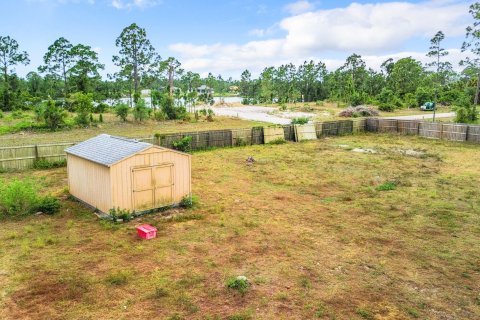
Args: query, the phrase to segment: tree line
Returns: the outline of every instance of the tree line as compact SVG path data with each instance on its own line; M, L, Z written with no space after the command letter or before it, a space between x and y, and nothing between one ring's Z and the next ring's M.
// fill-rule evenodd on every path
M0 109L4 111L23 109L33 109L48 98L73 107L75 98L82 100L84 94L90 101L101 101L129 96L133 107L140 101L142 89L152 89L153 106L169 104L169 108L174 108L174 101L183 101L183 106L194 105L199 100L212 103L212 95L198 96L195 89L204 83L219 95L238 93L244 98L244 104L261 103L285 103L308 102L328 99L353 105L368 104L378 105L381 110L388 111L405 107L416 107L427 101L434 101L439 104L457 105L466 122L476 120L480 83L480 3L471 4L469 11L475 20L466 30L466 37L462 47L463 52L471 52L473 58L466 58L461 63L463 70L457 73L448 59L448 51L442 46L445 36L441 30L431 39L428 55L430 62L425 65L409 56L395 61L391 59L384 61L378 71L368 67L360 55L351 54L342 66L333 71L328 71L324 62L306 61L298 66L291 63L275 67L266 67L256 79L248 69L243 72L239 80L225 79L220 75L215 76L211 73L203 79L198 73L183 70L179 61L174 56L163 60L149 40L145 30L134 23L123 29L115 42L118 52L112 59L119 71L102 79L100 72L104 67L93 47L83 44L74 44L62 36L49 46L43 58L43 64L23 78L13 72L17 65L29 65L29 54L21 50L17 41L9 36L0 36L0 70L3 75L0 81Z

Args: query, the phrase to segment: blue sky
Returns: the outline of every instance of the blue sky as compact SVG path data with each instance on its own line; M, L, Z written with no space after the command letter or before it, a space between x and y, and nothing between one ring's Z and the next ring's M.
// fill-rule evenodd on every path
M429 40L438 30L443 30L447 37L444 46L451 51L450 58L454 64L465 55L458 50L464 38L464 29L471 21L467 10L471 1L443 0L417 1L335 1L229 0L223 1L147 0L0 0L3 15L0 21L0 35L10 35L18 41L22 49L28 51L32 62L30 66L16 68L19 74L24 75L27 70L36 69L42 62L42 57L49 45L62 36L74 43L88 44L97 50L102 63L106 65L106 72L115 72L110 56L116 53L115 40L123 28L133 22L145 28L152 43L163 57L176 56L186 69L205 74L210 71L216 74L238 78L243 69L248 68L256 74L265 66L291 62L298 63L311 59L325 61L330 69L338 67L348 55L354 52L363 55L369 66L376 68L388 57L412 56L424 62Z

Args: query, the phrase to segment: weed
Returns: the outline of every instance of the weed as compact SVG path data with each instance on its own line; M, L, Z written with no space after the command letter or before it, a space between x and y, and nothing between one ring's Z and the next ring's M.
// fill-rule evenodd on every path
M181 200L179 205L182 207L190 209L195 208L198 204L199 200L198 196L194 195L190 195L183 198Z
M191 152L192 148L192 144L191 146L192 141L192 137L191 136L187 136L175 141L173 141L172 145L173 149L178 150L184 152Z
M153 295L154 298L159 299L168 296L168 292L165 288L158 286L157 286Z
M248 290L250 286L248 279L244 276L237 276L239 277L229 279L227 282L227 287L231 289L236 290L242 294L245 294Z
M374 317L371 312L365 309L361 308L357 308L356 311L357 314L361 317L368 320L373 320L374 318Z
M117 271L111 272L106 278L106 282L111 285L120 286L126 285L128 282L132 274L130 271L126 270L119 270Z
M379 191L388 191L395 190L397 186L396 182L387 182L385 183L380 185L376 187L376 190Z
M414 318L418 318L419 317L419 313L418 312L415 308L407 307L406 310L409 315Z
M54 168L65 167L67 164L66 160L50 161L49 161L45 159L36 159L33 165L34 169L41 170L52 169Z
M245 311L243 312L231 315L227 317L227 320L249 320L253 318L252 313L251 311Z
M287 143L287 141L283 138L278 138L276 139L275 139L269 142L268 144L275 145L279 145Z
M305 117L300 117L292 119L291 124L295 124L300 125L307 124L309 122L309 118Z
M192 220L200 220L204 219L204 216L201 214L195 213L192 213L188 214L181 214L173 216L172 218L167 221L178 222L184 222Z

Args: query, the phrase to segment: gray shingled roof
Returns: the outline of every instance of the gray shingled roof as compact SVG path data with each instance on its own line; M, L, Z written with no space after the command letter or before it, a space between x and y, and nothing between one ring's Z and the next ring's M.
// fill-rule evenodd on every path
M106 166L111 166L119 161L146 149L152 146L152 144L147 143L125 138L112 136L107 134L102 134L98 136L82 142L66 149L65 152Z

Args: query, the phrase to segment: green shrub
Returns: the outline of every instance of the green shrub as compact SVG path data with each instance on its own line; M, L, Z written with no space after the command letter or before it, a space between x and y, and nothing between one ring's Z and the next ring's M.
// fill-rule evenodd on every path
M103 118L103 114L100 113L99 118L99 122L102 123L104 122Z
M34 169L38 169L40 170L56 168L62 167L66 166L67 163L66 160L50 161L49 161L45 159L39 159L35 160L33 165Z
M109 107L107 104L103 103L99 103L95 106L94 107L94 113L101 114L105 112Z
M115 106L115 115L123 121L127 121L128 113L129 115L130 107L126 104L124 103L120 103Z
M92 119L91 117L91 113L93 110L93 94L85 94L81 92L78 92L71 95L70 101L77 115L75 118L75 123L82 127L88 127L90 124Z
M4 115L2 111L0 111L0 119L4 118Z
M25 216L40 211L49 214L55 214L60 208L59 200L51 196L39 196L35 181L29 179L21 180L17 179L9 182L0 181L0 217L15 216Z
M133 111L134 119L137 121L142 122L147 119L148 115L148 109L145 104L145 100L143 99L139 99L135 106Z
M287 141L283 138L279 138L275 139L269 142L268 144L275 145L285 144Z
M397 185L396 184L395 182L387 182L385 183L380 185L376 187L376 190L379 191L388 191L395 190Z
M207 121L211 122L215 121L213 119L214 114L213 110L209 108L207 111Z
M43 110L42 109L43 117L43 118L47 127L53 131L57 129L62 125L65 123L66 113L66 112L59 107L55 102L54 100L48 100Z
M361 105L365 103L365 96L362 94L358 92L354 92L350 98L350 104L354 107Z
M172 144L173 149L178 150L184 152L191 152L191 146L192 138L191 136L187 136L175 141Z
M157 121L164 121L168 119L167 115L161 110L154 112L154 119Z
M300 125L307 124L309 122L309 118L305 117L300 117L292 119L291 124L296 124Z
M404 104L409 108L414 108L418 107L418 103L416 98L414 94L412 93L406 93L403 99L404 100Z
M246 293L250 285L249 281L248 280L245 276L237 276L239 277L229 279L227 282L227 287L231 289L236 290L242 294Z
M434 99L434 95L435 97L434 90L430 87L418 87L415 92L415 96L417 101L417 105L422 105L427 102L435 100Z
M187 196L181 199L180 204L178 204L182 207L187 208L193 208L197 206L199 201L198 196L193 195L191 196Z
M39 198L38 196L32 180L18 180L16 179L8 183L2 182L0 188L0 213L7 216L21 216L30 214L34 212L39 202Z
M280 103L279 108L280 111L286 111L287 109L287 105L284 103Z
M478 119L478 112L470 97L465 94L463 94L457 102L457 106L455 107L456 115L455 119L454 121L458 123L473 123L477 121Z
M113 208L109 210L109 214L112 219L113 222L127 222L133 219L134 217L134 213L133 213L128 210L117 208Z
M52 196L45 196L39 200L36 210L50 215L57 213L60 209L61 205L58 199Z
M380 111L389 112L393 112L395 109L394 105L390 103L381 103L378 107L378 108Z

